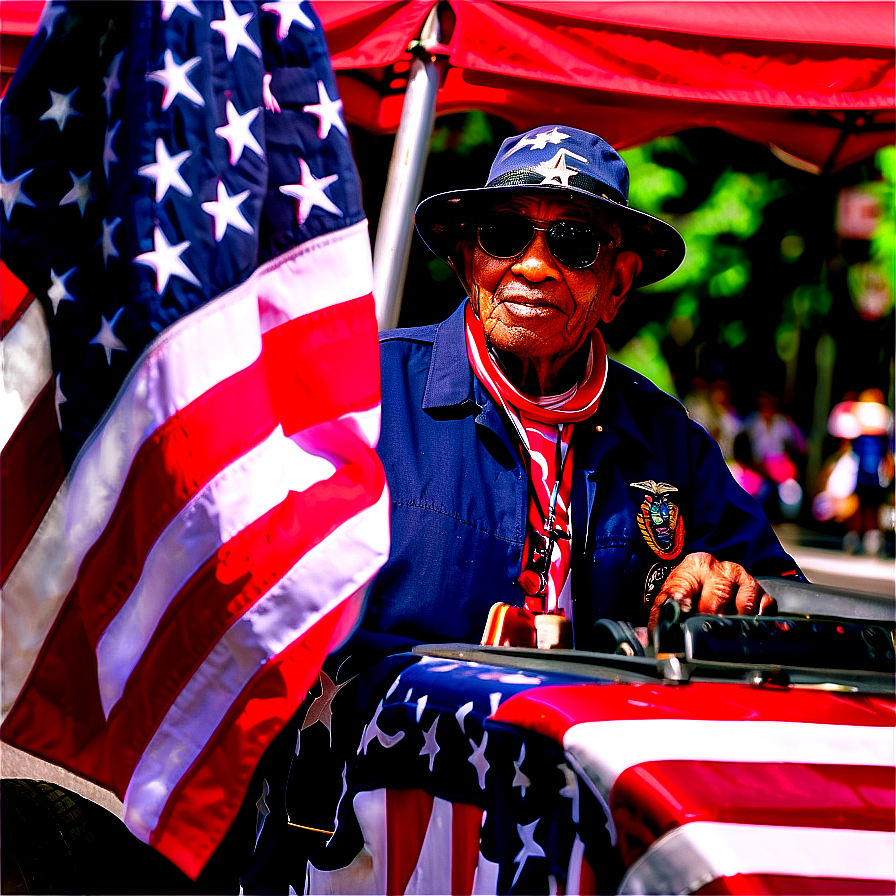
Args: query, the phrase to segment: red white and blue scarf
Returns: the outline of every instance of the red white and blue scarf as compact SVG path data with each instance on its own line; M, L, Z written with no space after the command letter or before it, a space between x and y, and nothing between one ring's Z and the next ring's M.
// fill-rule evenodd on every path
M474 373L495 401L503 407L520 440L520 448L529 476L528 526L519 583L527 594L526 607L534 613L565 611L571 617L568 581L571 557L571 525L570 500L573 468L572 455L572 438L574 423L586 419L596 411L607 377L607 357L605 345L598 330L592 331L589 356L583 380L561 395L536 397L524 394L513 385L488 351L482 325L469 303L466 309L466 339L468 356ZM541 536L547 536L548 511L554 503L554 527L565 534L553 546L546 583L539 582L536 574L527 574L533 547L533 532Z

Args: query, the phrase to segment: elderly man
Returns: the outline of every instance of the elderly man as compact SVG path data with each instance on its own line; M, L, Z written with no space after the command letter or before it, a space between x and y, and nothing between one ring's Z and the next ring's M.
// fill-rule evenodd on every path
M503 142L484 187L439 194L422 201L416 212L417 231L434 253L453 266L469 298L442 324L381 334L383 425L380 447L392 498L392 551L371 591L363 628L425 640L479 641L494 602L570 619L576 647L588 648L594 622L602 616L645 627L669 596L700 612L756 614L774 605L753 575L801 576L793 560L784 552L757 504L733 481L716 445L679 404L635 372L608 360L599 326L613 319L632 287L656 282L674 271L684 258L684 241L672 226L627 206L628 171L622 158L601 137L569 127L543 126Z

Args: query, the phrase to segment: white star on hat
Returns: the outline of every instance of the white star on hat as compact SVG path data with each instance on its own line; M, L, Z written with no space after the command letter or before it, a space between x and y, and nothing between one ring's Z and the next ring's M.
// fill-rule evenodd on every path
M550 161L541 161L533 170L543 176L542 184L556 181L564 186L569 186L570 177L581 172L576 169L568 167L566 163L566 156L571 155L575 158L585 162L588 160L561 148Z
M101 315L101 324L100 329L96 335L89 341L89 344L99 344L104 350L106 355L107 365L111 365L111 356L113 350L128 352L126 345L114 334L114 327L116 326L120 316L124 309L120 307L111 320L107 320L104 315Z
M280 187L281 192L298 200L297 216L299 224L304 224L315 205L326 211L341 217L343 212L322 192L338 179L338 175L331 175L316 179L312 174L305 160L298 159L301 172L301 183L285 185Z
M319 120L318 131L318 138L325 139L333 126L347 138L348 133L342 117L343 104L341 99L331 100L322 81L317 81L319 100L318 104L311 104L303 106L303 112L309 113L316 116Z
M560 144L563 140L568 139L571 135L563 133L555 127L550 131L545 131L529 136L522 137L518 143L505 153L502 159L505 159L514 153L528 146L529 150L541 150L545 149L548 143L556 145Z
M164 198L170 186L186 196L192 197L191 189L179 172L179 168L192 153L188 149L172 157L168 153L162 138L157 138L155 146L155 162L138 168L138 173L144 176L152 178L155 182L155 201L159 204Z
M73 184L71 188L59 202L59 206L70 204L77 204L82 218L83 218L87 204L94 198L91 187L91 173L89 170L83 177L78 177L72 171L68 171L69 175L72 179Z
M7 220L9 220L14 207L18 204L35 207L35 203L26 195L23 189L23 183L33 172L33 168L25 171L17 177L7 181L0 173L0 197Z
M74 273L75 268L72 268L58 276L55 271L51 268L50 273L51 285L47 291L47 295L51 302L53 309L54 315L57 313L59 304L63 301L74 301L74 297L69 292L65 284L66 280Z
M515 885L519 877L528 858L532 857L536 858L541 857L545 857L545 853L541 846L535 841L534 836L535 828L541 819L538 819L526 825L516 824L517 828L518 834L523 845L521 849L514 859L514 861L518 866L510 889Z
M215 129L216 134L227 141L230 148L230 164L235 165L240 158L245 147L251 149L260 157L264 157L263 151L257 140L250 130L250 126L261 111L261 107L255 107L240 115L231 101L227 100L225 108L228 124Z
M221 34L225 40L225 50L228 61L232 60L237 50L241 45L254 54L257 58L261 58L261 52L258 46L248 35L246 28L249 21L254 17L254 13L237 14L230 0L223 0L224 19L211 21L210 27Z
M116 228L121 222L121 217L117 217L109 223L105 218L102 222L102 229L103 231L101 239L104 264L105 268L110 257L119 257L120 254L113 241L113 235Z
M280 2L272 2L263 4L261 8L265 11L277 14L280 18L277 35L279 41L283 41L287 36L292 24L296 22L308 30L314 30L314 23L300 7L305 0L280 0Z
M154 249L136 256L133 261L152 267L156 274L156 291L160 296L166 288L170 277L177 276L196 286L201 285L195 276L179 257L191 244L188 240L175 245L169 244L160 228L156 225L153 236Z
M60 93L49 89L51 100L51 105L39 118L39 120L51 120L55 121L61 133L70 117L81 117L82 113L78 112L72 108L71 104L74 96L78 89L76 88L68 94Z
M232 226L245 233L253 234L254 230L240 211L239 207L249 195L250 191L246 190L234 195L229 195L223 183L220 179L217 184L217 200L202 202L201 208L214 218L215 234L216 243L221 241L228 226Z
M429 772L433 770L434 759L440 748L436 740L436 731L439 719L437 715L428 731L423 732L424 740L424 745L418 754L428 756L429 764Z
M485 790L485 777L490 767L490 764L485 756L485 752L488 739L488 732L484 730L481 742L478 746L473 739L468 738L469 743L473 751L468 760L476 769L478 777L479 786L481 790Z
M205 105L203 97L188 79L189 74L202 60L197 56L190 59L180 65L176 64L171 49L166 49L164 53L164 69L147 73L146 78L162 84L164 88L161 109L167 111L178 95L182 95L196 105L201 107Z

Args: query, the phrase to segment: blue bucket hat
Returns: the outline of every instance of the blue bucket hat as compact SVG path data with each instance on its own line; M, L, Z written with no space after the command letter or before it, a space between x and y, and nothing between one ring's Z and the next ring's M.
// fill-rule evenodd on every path
M504 141L492 165L484 187L444 192L423 200L416 209L415 226L420 236L433 253L445 260L453 256L464 225L474 221L477 211L491 206L511 194L546 190L568 198L586 200L602 206L618 221L622 231L621 248L635 251L641 258L642 268L633 286L644 286L667 277L682 263L686 246L679 232L666 222L628 206L629 175L626 164L613 147L597 135L579 129L547 124Z

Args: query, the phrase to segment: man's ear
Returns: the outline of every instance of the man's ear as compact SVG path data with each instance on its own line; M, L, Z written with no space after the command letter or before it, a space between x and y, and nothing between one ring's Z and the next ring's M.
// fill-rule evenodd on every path
M634 279L640 273L642 266L641 258L636 252L629 250L621 250L616 253L612 275L613 285L612 292L607 301L601 315L601 319L606 323L612 322L627 297Z

